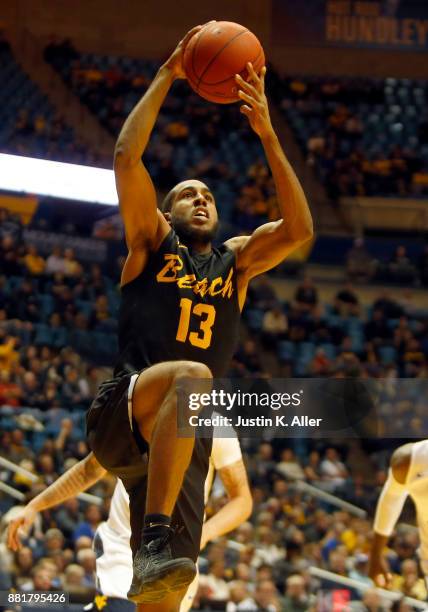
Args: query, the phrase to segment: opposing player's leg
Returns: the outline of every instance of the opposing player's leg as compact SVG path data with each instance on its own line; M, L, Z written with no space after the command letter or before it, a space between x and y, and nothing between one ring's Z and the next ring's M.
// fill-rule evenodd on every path
M185 593L185 589L175 593L171 593L160 602L151 604L149 603L139 604L137 607L137 612L178 612L180 609L180 604L183 597Z
M189 585L196 573L196 566L190 556L173 556L169 542L174 533L171 527L171 518L183 481L184 475L189 465L195 444L194 430L189 429L193 436L179 438L177 428L177 385L182 378L191 378L198 393L209 391L211 384L211 372L205 365L193 362L178 361L158 364L142 372L139 376L132 393L132 414L141 434L150 446L148 472L147 493L142 543L134 558L133 578L128 597L136 603L150 603L163 600L170 591L177 591Z

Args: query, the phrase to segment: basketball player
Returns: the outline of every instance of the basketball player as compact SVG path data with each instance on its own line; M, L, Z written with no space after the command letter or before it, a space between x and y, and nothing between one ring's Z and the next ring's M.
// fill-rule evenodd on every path
M99 525L94 538L94 548L97 557L96 568L98 593L92 606L84 608L88 610L101 609L105 612L132 612L135 608L134 604L127 599L127 591L132 578L132 556L129 544L130 535L129 498L121 481L118 479L111 501L108 520ZM216 469L219 474L229 498L228 502L214 515L205 522L202 529L201 550L210 541L234 529L251 515L252 500L238 438L219 438L214 436L208 473L205 483L205 503L208 499ZM33 523L37 513L55 506L77 495L92 485L105 474L105 470L93 462L93 454L91 453L38 495L10 522L8 530L8 546L14 551L20 547L19 531L21 527L27 532ZM180 612L186 612L190 609L197 590L198 582L196 577L189 587L180 607Z
M188 179L175 186L164 199L162 211L158 210L155 188L142 159L162 104L174 80L185 78L182 63L183 48L202 26L190 31L158 72L145 94L126 120L117 141L114 158L114 169L128 252L121 280L122 299L119 320L119 356L112 379L103 383L87 415L88 441L97 460L105 469L121 478L130 497L131 545L133 552L133 578L128 597L136 603L164 601L152 610L177 610L182 595L195 576L204 511L204 486L211 450L210 439L177 436L176 385L183 377L191 378L203 390L209 388L211 378L224 375L235 348L241 311L244 304L249 280L277 265L289 254L312 237L312 220L303 190L283 152L271 123L264 88L265 68L258 76L249 64L250 83L237 76L243 113L262 142L275 181L281 220L260 226L251 236L234 237L216 249L212 245L218 225L218 215L214 196L207 185L198 180ZM150 451L147 478L143 458L149 447Z
M419 442L406 444L395 450L391 458L389 474L378 501L374 524L374 535L371 549L369 571L369 575L377 585L384 588L390 585L392 576L386 571L382 557L383 549L387 544L402 511L407 496L411 497L415 505L421 545L418 551L421 568L425 576L425 580L428 589L428 523L426 517L427 513L428 467L428 439Z

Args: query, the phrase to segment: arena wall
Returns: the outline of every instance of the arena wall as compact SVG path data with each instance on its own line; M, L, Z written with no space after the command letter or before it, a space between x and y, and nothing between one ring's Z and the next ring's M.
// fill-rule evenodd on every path
M136 57L161 58L172 49L177 40L192 26L214 18L237 21L245 24L256 33L265 47L267 54L281 72L292 74L326 74L411 77L416 78L428 77L427 53L422 52L319 47L291 45L287 44L286 37L278 43L271 43L272 20L271 0L217 0L214 8L207 3L193 0L182 0L178 2L160 2L156 0L145 0L138 2L131 0L94 0L83 2L73 2L65 0L4 0L0 4L0 22L7 28L24 28L30 30L34 35L47 40L54 35L60 38L71 37L79 49L89 52L122 54Z

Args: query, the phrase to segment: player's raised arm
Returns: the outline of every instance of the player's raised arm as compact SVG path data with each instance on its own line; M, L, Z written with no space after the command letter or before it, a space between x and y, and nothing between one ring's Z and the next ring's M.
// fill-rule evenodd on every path
M158 210L157 205L156 193L150 176L141 159L146 148L162 104L174 80L178 78L185 78L182 66L182 53L189 39L200 30L202 26L197 26L188 32L167 61L162 65L153 81L143 97L127 118L118 137L114 154L114 169L121 213L123 218L128 249L132 250L140 247L149 248L154 244L158 235L159 224L162 223L165 234L168 229L168 224Z
M88 456L67 470L61 477L30 501L18 516L9 524L8 531L8 546L13 550L17 550L20 546L20 541L18 531L21 528L28 531L34 521L37 513L49 508L53 507L77 495L94 484L106 474L106 470L102 467L91 452Z
M260 138L271 169L276 189L278 202L282 219L275 222L268 223L256 229L250 237L232 239L231 244L237 254L237 263L238 271L249 279L274 267L283 261L286 256L313 236L313 225L311 215L303 189L284 153L271 123L264 85L266 68L262 69L260 76L256 74L251 64L247 64L251 82L247 82L238 74L235 79L240 88L239 95L244 103L241 108L241 112L246 115L252 128Z

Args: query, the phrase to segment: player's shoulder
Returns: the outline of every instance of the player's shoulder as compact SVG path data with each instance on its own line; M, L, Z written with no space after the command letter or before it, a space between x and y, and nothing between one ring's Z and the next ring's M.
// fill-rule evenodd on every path
M230 250L236 253L237 253L246 245L250 238L250 236L236 236L231 238L224 242L224 246Z
M393 453L391 457L390 465L394 478L401 484L405 484L408 474L411 463L412 457L412 450L415 443L407 443L397 448Z

